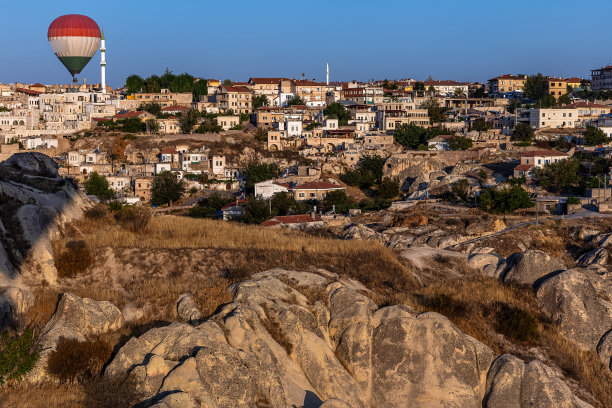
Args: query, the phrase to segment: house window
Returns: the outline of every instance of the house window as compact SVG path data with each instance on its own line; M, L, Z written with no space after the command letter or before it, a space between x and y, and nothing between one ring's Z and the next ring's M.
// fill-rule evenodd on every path
M305 193L299 193L299 197L301 198L305 197Z

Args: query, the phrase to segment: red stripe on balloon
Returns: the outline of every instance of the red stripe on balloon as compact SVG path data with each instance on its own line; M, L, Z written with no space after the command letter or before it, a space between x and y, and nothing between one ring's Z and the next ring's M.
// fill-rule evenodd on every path
M99 27L95 21L87 16L72 14L70 15L66 15L56 18L49 27L48 32L48 38L55 37L77 36L90 37L101 37L101 33Z

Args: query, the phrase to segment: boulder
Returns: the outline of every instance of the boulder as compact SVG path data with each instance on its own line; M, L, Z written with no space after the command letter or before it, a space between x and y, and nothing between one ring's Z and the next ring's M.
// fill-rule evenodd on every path
M574 268L551 277L542 282L536 293L539 302L555 323L559 324L563 333L585 350L594 351L604 333L612 329L612 310L610 306L610 295L612 291L612 273L592 267L590 268Z
M596 242L598 247L605 248L611 245L612 245L612 234L605 234L600 236L595 239Z
M469 256L467 261L468 265L477 270L481 271L485 276L495 277L495 272L503 260L500 256L494 253L473 253Z
M64 293L61 298L54 314L50 320L43 328L39 342L42 350L40 358L28 378L32 382L38 382L44 379L48 356L56 347L61 337L85 342L90 337L117 330L121 328L125 322L121 312L116 306L107 301L97 301L86 298L81 298L70 293Z
M176 306L178 318L182 321L188 323L196 322L201 316L201 314L197 304L192 294L188 293L183 294L179 295Z
M612 371L612 329L603 335L597 346L596 350L599 358L602 363Z
M590 406L576 397L569 388L556 374L551 368L536 360L525 363L521 360L513 356L505 354L500 356L493 362L487 376L486 387L486 393L482 406L486 408L546 408L550 407L567 408L585 408Z
M516 283L526 285L533 285L540 279L554 272L566 269L564 262L557 258L551 256L542 251L536 250L528 250L516 257L516 263L509 268L503 277L504 283Z
M585 253L578 259L577 263L582 266L587 266L595 264L600 265L607 265L609 261L609 254L608 250L602 247L591 250Z
M379 234L377 232L363 224L352 224L345 230L342 236L343 239L371 239L376 238Z

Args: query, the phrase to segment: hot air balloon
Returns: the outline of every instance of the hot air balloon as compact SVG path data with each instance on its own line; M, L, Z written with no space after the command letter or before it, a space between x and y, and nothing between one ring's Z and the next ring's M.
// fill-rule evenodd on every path
M96 52L99 47L101 38L101 32L99 27L95 21L87 16L74 14L59 16L50 25L48 31L48 40L52 49L55 54L73 77L73 82L77 82L75 75L81 72Z

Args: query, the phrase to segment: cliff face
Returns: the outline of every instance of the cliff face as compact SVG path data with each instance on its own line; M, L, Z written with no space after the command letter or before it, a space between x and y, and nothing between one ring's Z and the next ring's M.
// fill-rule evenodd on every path
M48 156L38 153L17 153L0 164L0 327L12 313L21 311L28 296L23 293L23 274L31 276L39 282L43 280L52 285L56 282L57 272L53 263L53 255L50 238L55 232L58 224L80 216L86 204L86 197L69 181L59 176L57 164Z

